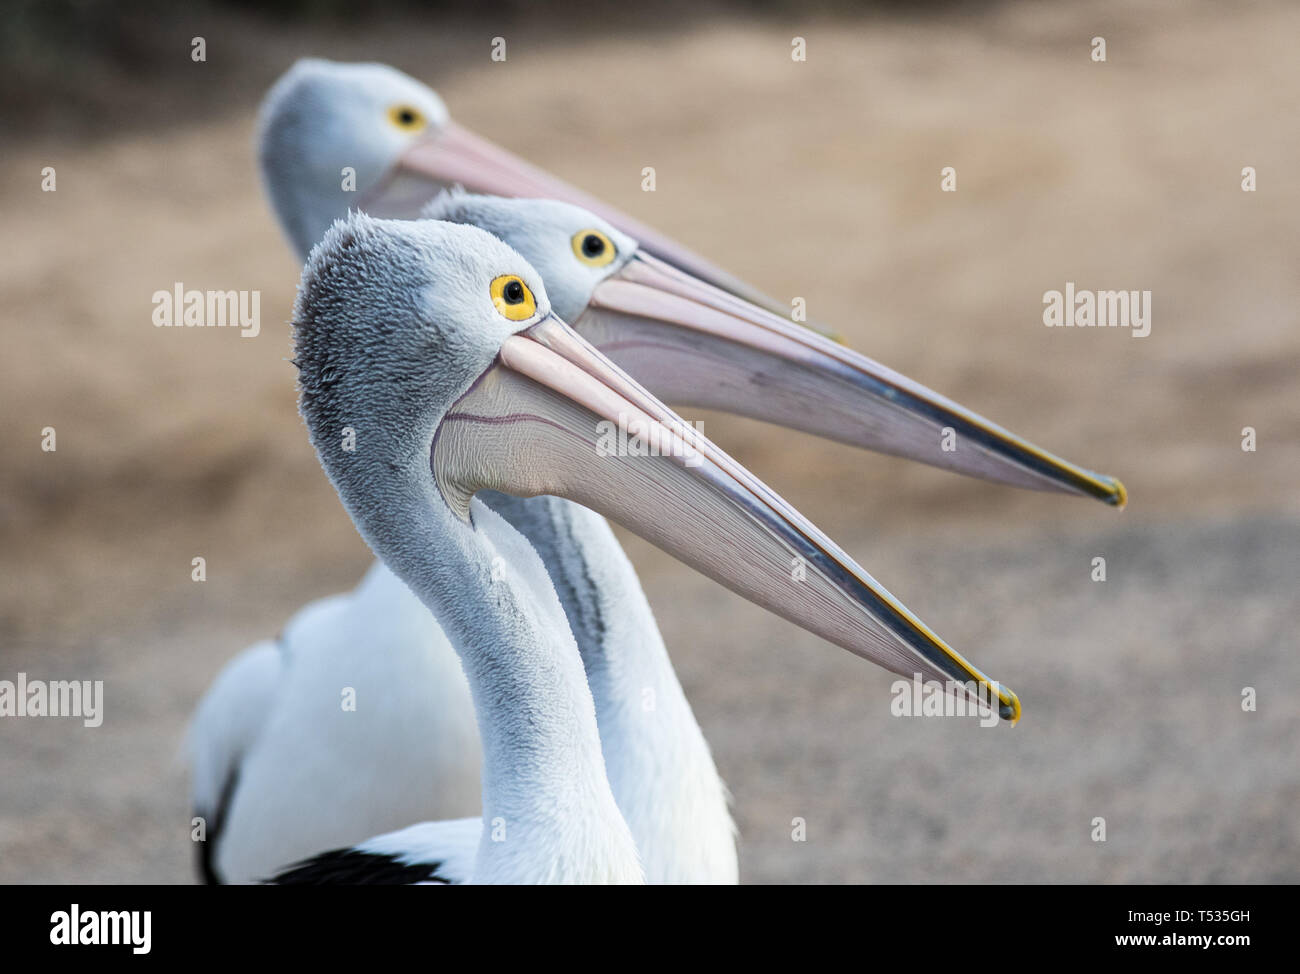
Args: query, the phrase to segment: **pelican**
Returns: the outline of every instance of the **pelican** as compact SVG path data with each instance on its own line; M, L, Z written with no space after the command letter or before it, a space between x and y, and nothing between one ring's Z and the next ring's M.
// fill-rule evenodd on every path
M477 227L434 221L387 221L354 213L331 229L306 263L294 316L301 411L321 463L365 541L443 623L467 673L484 746L481 817L430 824L306 861L279 876L283 882L362 881L374 875L411 882L636 882L642 878L638 849L607 779L595 707L579 651L546 568L525 539L474 495L486 490L526 497L549 493L598 511L734 591L894 673L918 673L967 686L1013 722L1021 712L1017 697L957 654L805 518L631 379L553 313L540 275L506 244ZM649 455L613 455L599 446L605 424L635 429L657 448ZM807 578L792 585L791 560L807 564ZM340 430L355 428L357 449L344 447Z
M691 274L772 311L783 314L785 307L665 235L453 122L443 101L430 87L389 66L375 63L343 63L308 57L295 63L269 90L260 112L258 144L263 177L276 214L297 252L304 257L336 217L354 208L379 216L410 218L441 189L456 186L489 194L561 199L590 210L639 240L645 250Z
M463 814L477 801L478 752L469 694L447 637L407 587L378 562L355 592L309 606L287 627L277 644L262 644L233 661L206 695L193 724L194 808L209 820L209 841L200 846L208 879L255 880L284 862L426 817ZM1122 499L1122 486L1051 456L881 365L680 271L595 214L569 204L442 193L425 215L484 227L511 245L543 273L558 314L661 397L688 405L713 406L1003 482ZM487 501L531 541L550 571L587 668L614 791L652 882L733 882L737 875L734 835L723 784L672 667L635 574L602 517L556 498L522 500L494 494ZM275 87L264 115L264 163L265 182L292 240L316 231L322 220L302 211L345 205L324 182L315 188L287 175L332 171L298 141L305 131L350 132L367 146L383 140L386 111L367 123L357 99L348 100L336 74L365 90L364 105L407 104L436 118L434 93L391 69L305 62ZM346 126L289 109L320 84L339 101ZM963 447L953 453L940 450L940 430L957 430ZM357 689L358 713L340 711L341 687ZM363 156L325 139L336 160ZM641 703L648 688L656 703L651 720Z

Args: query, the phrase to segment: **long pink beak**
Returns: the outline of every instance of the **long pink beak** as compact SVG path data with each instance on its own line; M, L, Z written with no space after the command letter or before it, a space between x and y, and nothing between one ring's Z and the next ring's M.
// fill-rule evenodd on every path
M1086 495L1121 508L1127 499L1124 487L1116 478L1090 471L1054 455L921 384L865 356L733 296L639 251L622 269L596 286L588 305L572 327L659 398L676 405L703 407L762 420L875 451L893 454L990 481L1028 488Z
M442 417L430 448L430 464L443 500L463 519L470 520L469 499L480 489L500 490L518 496L552 495L567 498L608 517L749 600L894 673L939 681L955 694L976 699L1014 723L1021 715L1017 694L989 677L949 646L813 524L745 468L685 422L560 320L550 316L505 340L496 361ZM615 429L639 443L645 449L623 451L614 445Z

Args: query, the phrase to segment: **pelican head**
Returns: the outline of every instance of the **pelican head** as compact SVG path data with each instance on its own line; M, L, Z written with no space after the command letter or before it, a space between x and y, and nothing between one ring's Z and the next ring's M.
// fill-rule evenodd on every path
M268 195L295 248L304 255L336 218L375 192L388 178L398 160L418 142L435 136L449 121L448 111L439 96L427 86L387 65L372 63L346 64L317 59L302 59L277 81L263 102L259 123L259 160Z
M954 692L975 693L1007 720L1019 717L1019 702L1011 691L990 680L938 637L817 528L735 461L685 423L555 315L539 273L509 246L480 228L435 221L388 221L355 214L337 223L313 251L303 273L294 319L301 409L320 460L365 539L417 592L437 589L420 573L438 571L427 546L448 534L466 541L476 531L471 497L485 488L520 496L555 495L596 510L734 591L840 646L902 675L945 681ZM430 605L453 622L482 606Z
M268 92L260 112L258 151L264 186L296 252L304 256L335 219L354 209L374 215L412 219L441 189L456 186L483 193L562 200L583 207L637 239L642 249L719 287L770 309L782 306L675 241L455 123L438 95L424 84L388 66L301 59Z
M423 217L478 226L505 241L536 268L546 282L556 314L659 398L675 405L706 407L776 423L872 450L890 453L996 482L1093 497L1120 507L1126 496L1121 482L1059 458L950 399L876 362L655 258L599 215L560 201L494 197L453 191L442 193L423 210Z

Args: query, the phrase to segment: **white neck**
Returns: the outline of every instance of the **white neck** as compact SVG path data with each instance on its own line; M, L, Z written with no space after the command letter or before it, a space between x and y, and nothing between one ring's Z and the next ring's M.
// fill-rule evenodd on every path
M727 794L706 742L678 680L639 580L607 522L594 512L552 496L524 500L493 493L483 499L519 529L537 549L553 581L579 648L594 702L611 788L641 853L647 881L663 883L701 882L734 883L738 878L734 825L728 810Z
M474 882L639 882L642 877L636 847L611 793L602 754L592 699L577 648L542 563L528 543L494 513L477 501L473 506L474 530L459 525L440 533L425 517L422 530L405 531L397 542L375 548L437 616L460 654L474 698L483 745L483 834L473 876Z

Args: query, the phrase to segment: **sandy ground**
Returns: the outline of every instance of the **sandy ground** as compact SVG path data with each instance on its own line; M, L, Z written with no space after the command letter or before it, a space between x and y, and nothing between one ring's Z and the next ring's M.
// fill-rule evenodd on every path
M68 720L0 719L0 881L186 882L191 878L184 773L175 756L187 715L216 670L239 648L276 630L303 601L351 586L369 560L315 462L295 411L286 327L297 269L260 196L251 157L253 91L302 53L391 60L435 83L459 120L666 230L778 296L798 295L858 347L1068 457L1125 479L1129 509L1002 489L709 413L704 429L812 517L946 639L1020 692L1026 717L1016 729L890 717L890 677L745 603L633 538L627 543L735 801L746 881L1252 882L1300 880L1300 762L1296 762L1300 551L1300 316L1296 309L1297 11L1282 4L1141 3L999 6L983 14L916 21L702 22L647 37L551 34L513 45L508 63L423 56L411 30L291 35L250 47L250 78L226 113L90 141L67 136L3 147L0 389L0 677L105 679L107 719L94 731ZM191 287L261 289L262 336L152 328L150 294L178 280ZM1072 280L1082 287L1151 289L1152 334L1043 328L1041 295ZM446 53L486 41L443 31L431 49ZM1107 36L1108 63L1091 63L1087 41ZM808 38L808 62L790 62L791 35ZM957 168L958 192L939 193L939 169ZM657 167L658 192L638 191L643 165ZM1240 191L1241 167L1257 167L1259 192ZM37 191L45 165L57 167L57 193ZM194 556L207 558L208 581L189 581ZM39 449L44 426L57 428L57 453ZM1258 451L1241 451L1242 427L1257 429ZM807 820L807 842L790 841L794 817ZM1107 581L1089 578L1095 556L1107 558ZM1258 711L1241 710L1245 686L1257 688ZM1107 819L1107 842L1089 838L1096 816Z

